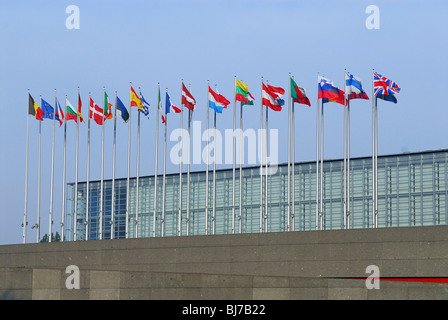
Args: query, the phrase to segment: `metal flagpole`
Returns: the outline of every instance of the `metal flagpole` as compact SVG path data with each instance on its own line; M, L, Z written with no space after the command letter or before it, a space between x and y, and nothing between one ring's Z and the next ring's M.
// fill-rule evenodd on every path
M291 219L292 227L290 227L294 232L295 230L295 107L293 102L292 105L292 206ZM291 104L291 95L289 98Z
M26 116L27 120L27 124L26 145L26 159L25 180L25 190L24 211L24 215L22 227L23 227L23 237L22 242L26 244L26 238L27 218L27 212L28 184L28 171L29 149L29 107L30 107L28 104ZM28 89L28 99L30 99L30 93ZM28 103L29 104L29 100Z
M291 85L290 87L291 81L291 73L289 73L289 80L288 113L288 160L287 181L287 231L290 231L291 221L291 169L290 171L291 163Z
M320 112L320 100L318 97L317 101L316 124L316 230L319 230L319 220L320 212L319 207L320 203L319 198L319 170L320 150L319 146L320 138L319 136L320 122L319 116ZM318 74L318 80L319 78L319 72Z
M115 91L115 106L114 123L114 127L113 148L113 162L112 183L112 189L111 210L111 219L110 223L111 227L111 234L110 238L113 239L114 237L114 232L115 228L114 224L115 204L115 182L116 160L116 131L117 109L117 91Z
M190 161L191 163L190 155L191 135L190 130L192 114L191 115L191 111L188 107L188 141L187 168L187 210L186 225L187 229L186 230L186 235L188 236L190 232ZM189 83L189 90L191 93L191 88Z
M165 108L165 116L164 137L164 149L163 170L163 178L162 185L163 183L162 192L162 222L161 235L163 238L165 229L164 227L165 211L166 204L165 204L166 184L166 147L167 127L167 120L168 122L166 110ZM167 88L166 91L167 93Z
M39 241L40 233L40 195L41 175L41 125L42 121L39 121L39 128L38 149L39 147L38 156L38 193L37 198L38 196L37 203L37 217L36 232L37 230L36 243L40 242ZM49 238L49 242L51 242L52 225L50 220L50 225L48 237ZM41 107L42 105L42 98L40 97Z
M65 115L64 120L64 144L63 165L63 175L62 196L62 208L61 213L62 211L61 224L61 236L62 242L64 238L65 222L65 203L66 193L65 189L66 185L66 142L67 122L67 115ZM65 107L67 111L67 95L65 98Z
M347 229L351 228L350 227L350 177L351 173L350 172L350 100L348 100L347 113Z
M76 130L76 142L75 171L75 185L74 206L74 239L72 240L76 241L77 239L77 220L78 200L78 159L79 139L79 117L78 110L77 109ZM79 86L78 88L78 98L79 96Z
M343 209L343 217L344 229L347 229L347 134L347 105L344 105L344 134L343 132L344 140L344 152L343 167L344 185L344 189L343 194L344 192ZM346 69L344 69L344 96L346 99L346 82L345 78L346 74Z
M206 183L205 208L205 233L207 236L208 232L208 211L209 189L209 92L207 91L207 102L206 106L207 110L206 134L207 135L206 150ZM207 81L207 90L210 90L209 89L209 81ZM214 152L216 152L215 149Z
M376 101L374 94L374 68L372 71L372 126L372 191L373 219L372 223L374 228L376 228L376 203L375 198L376 186L375 157L375 99Z
M156 133L155 154L155 164L154 185L154 204L153 225L153 237L155 237L156 228L156 224L157 202L157 191L158 169L158 143L159 127L158 123L159 121L159 117L160 99L160 83L158 83L158 104L156 110Z
M179 172L179 205L178 224L178 235L180 236L182 233L182 163L183 143L183 110L182 97L181 100L181 107L180 128L181 136L180 151ZM182 85L183 83L183 78L182 80Z
M375 226L378 227L378 118L377 99L375 96L375 205L376 209L375 216Z
M268 230L268 202L269 204L268 197L268 152L269 148L268 133L268 113L269 107L266 106L266 125L265 123L266 129L266 133L265 131L266 137L266 144L265 165L265 215L264 219L265 225L265 232L269 231Z
M217 120L216 109L214 112L214 156L213 177L213 208L212 229L212 234L215 234L215 229L216 209L216 163L217 157L216 152L217 154L216 145L216 135L217 131L216 126L216 118ZM215 86L215 92L216 90L216 84Z
M263 228L263 161L264 157L263 150L263 119L264 121L263 113L262 92L261 90L260 109L260 113L261 111L260 118L260 168L260 232L262 232ZM263 86L263 77L261 77L261 82Z
M50 204L49 219L50 223L52 223L53 217L53 207L54 177L54 166L55 136L55 121L57 105L56 93L56 89L55 88L54 99L53 122L53 126L52 145L52 150L51 171L51 178L50 185L51 183L50 192Z
M243 139L243 105L244 104L240 103L240 146L239 155L240 153L239 160L239 212L239 218L238 216L239 224L239 233L243 232L242 231L242 197L243 177L242 164L244 160Z
M233 178L232 182L233 186L232 191L232 233L236 232L235 231L235 172L236 152L236 139L235 135L236 131L236 75L235 78L235 94L234 107L233 128Z
M90 117L91 119L90 113L92 112L93 115L94 110L90 111L91 105L90 107L91 94L89 91L89 111L88 124L87 145L87 164L86 185L86 221L85 219L86 231L85 240L88 240L88 236L89 234L88 230L89 224L88 226L89 220L89 205L90 183L90 132Z
M323 208L323 204L324 200L323 195L323 168L324 152L323 145L324 141L323 137L324 133L323 129L324 125L324 104L322 100L321 105L321 132L320 136L321 142L320 149L321 147L321 154L320 175L320 225L322 231L324 229L323 222L323 217L324 213Z
M99 228L99 239L102 240L103 236L103 214L104 206L103 202L104 196L104 131L105 115L104 113L106 101L105 100L105 87L103 87L103 100L102 121L102 145L101 166L101 176L100 203L100 207Z
M142 110L138 109L138 116L137 137L137 163L136 168L137 166L136 172L137 170L136 179L136 210L134 223L135 225L135 237L138 238L138 228L139 208L139 179L140 159L140 117L141 111ZM141 92L139 87L139 94L141 98Z
M127 172L127 182L126 203L126 222L125 226L126 234L126 238L129 238L129 207L130 179L130 158L131 138L131 119L132 109L130 106L129 111L129 115L128 136L128 151ZM130 83L130 93L131 95L131 91L132 83Z

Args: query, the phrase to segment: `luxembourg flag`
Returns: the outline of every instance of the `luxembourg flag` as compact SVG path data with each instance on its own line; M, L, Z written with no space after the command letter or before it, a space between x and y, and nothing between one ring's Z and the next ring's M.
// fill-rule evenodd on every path
M224 96L213 91L209 86L208 98L209 102L209 107L219 113L222 113L222 110L227 107L230 103Z
M281 111L282 109L281 105L284 105L284 101L282 98L283 94L284 96L285 91L283 88L270 86L268 83L267 87L263 82L262 87L262 105L265 106L270 107L272 110L277 111Z
M345 94L347 94L349 99L364 99L369 100L369 98L362 88L362 80L354 76L347 72L345 72Z

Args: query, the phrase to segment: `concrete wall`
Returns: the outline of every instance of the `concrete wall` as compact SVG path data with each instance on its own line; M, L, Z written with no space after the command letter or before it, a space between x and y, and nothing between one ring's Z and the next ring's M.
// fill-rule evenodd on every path
M427 227L342 230L177 237L132 239L14 245L0 246L0 298L7 299L283 299L448 299L448 284L409 282L381 281L379 290L366 288L365 280L353 280L348 278L369 276L365 268L371 264L379 267L381 277L448 277L448 226ZM68 276L65 272L68 265L76 265L80 271L80 289L67 290L65 283Z

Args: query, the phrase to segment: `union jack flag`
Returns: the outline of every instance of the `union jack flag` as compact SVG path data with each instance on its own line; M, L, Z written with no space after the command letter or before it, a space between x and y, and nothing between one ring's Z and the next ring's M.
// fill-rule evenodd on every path
M400 89L396 83L385 77L375 72L374 73L374 94L375 96L380 95L392 95L400 92Z

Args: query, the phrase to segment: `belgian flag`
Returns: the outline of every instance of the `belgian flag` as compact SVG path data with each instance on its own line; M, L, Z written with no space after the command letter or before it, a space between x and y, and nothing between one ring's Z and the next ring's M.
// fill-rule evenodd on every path
M43 110L41 108L35 101L29 93L29 108L28 113L29 115L33 115L37 120L43 121L43 118L42 118L45 114Z

